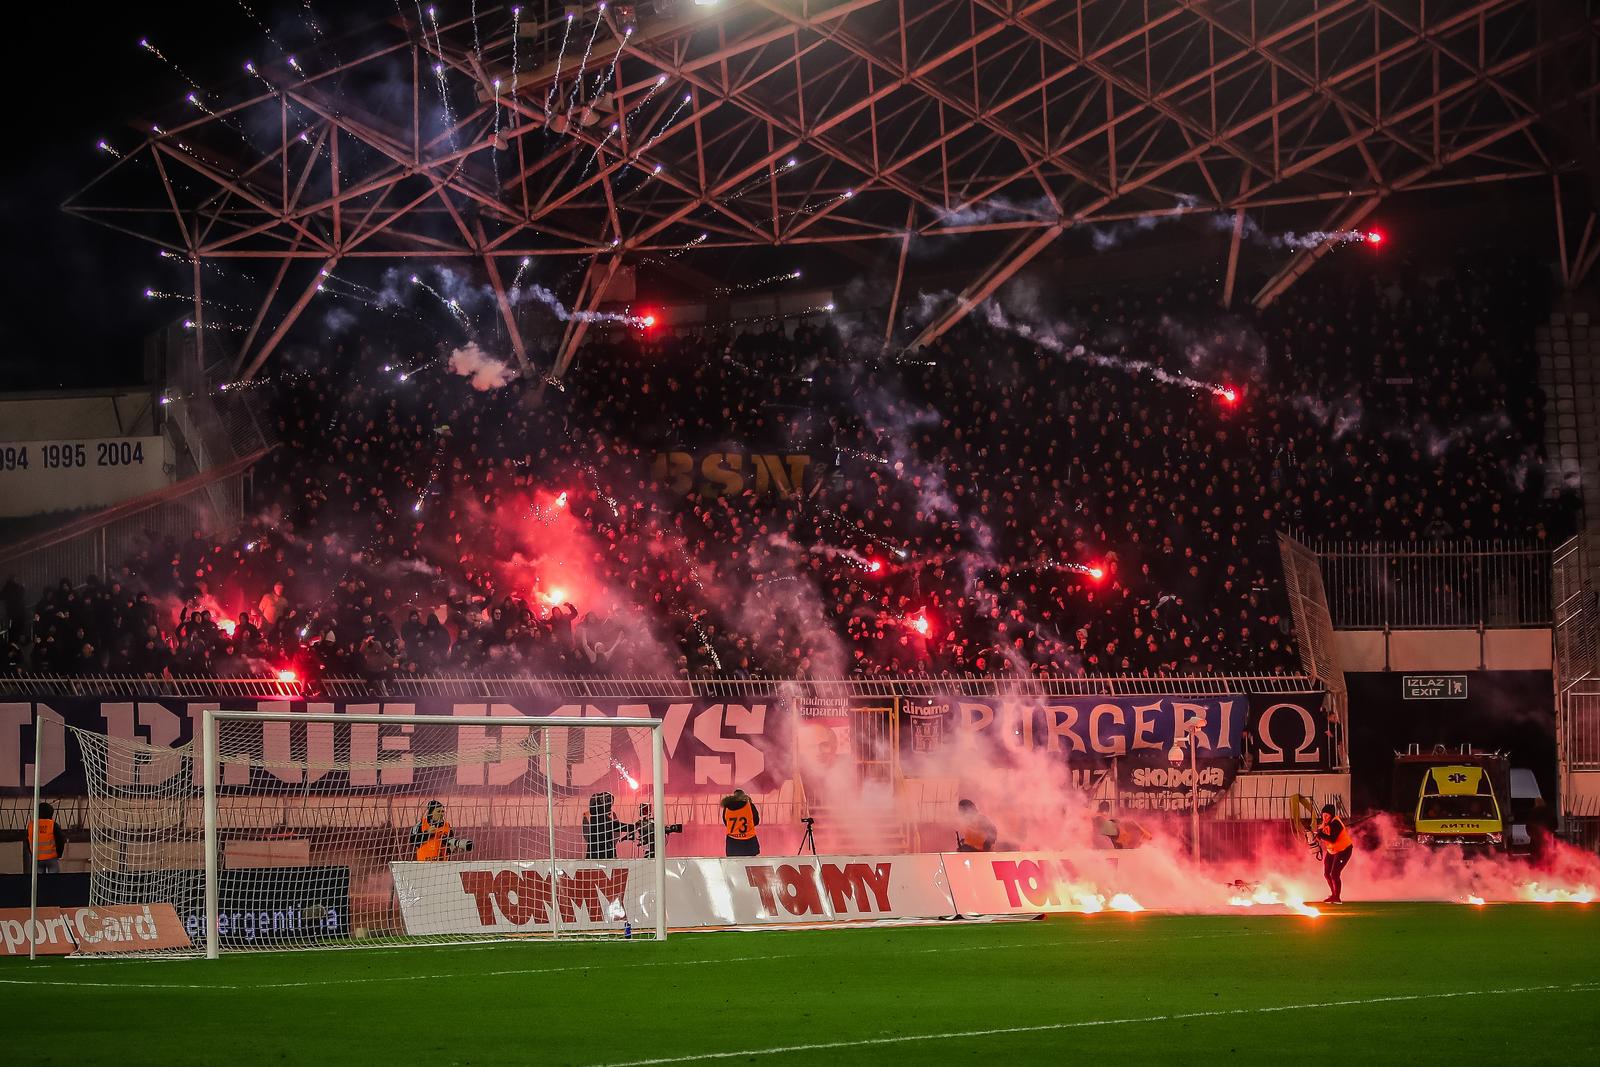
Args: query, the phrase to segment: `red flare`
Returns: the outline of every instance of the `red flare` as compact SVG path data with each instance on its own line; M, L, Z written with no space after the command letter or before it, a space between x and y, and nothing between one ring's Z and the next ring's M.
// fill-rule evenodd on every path
M277 679L282 683L292 684L298 682L298 674L294 669L284 668L277 671Z
M1374 230L1366 233L1365 238L1366 242L1372 245L1381 245L1385 239L1385 235L1380 230Z

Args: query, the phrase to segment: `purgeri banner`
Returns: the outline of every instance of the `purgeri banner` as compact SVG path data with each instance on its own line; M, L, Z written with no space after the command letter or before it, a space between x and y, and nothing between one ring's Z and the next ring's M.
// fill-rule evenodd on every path
M1249 713L1249 699L1243 694L1198 697L1165 695L1014 698L977 698L954 695L901 699L901 759L912 766L919 759L971 747L1004 747L1060 753L1067 762L1109 764L1110 760L1145 751L1166 753L1176 736L1194 727L1203 754L1219 758L1239 758Z

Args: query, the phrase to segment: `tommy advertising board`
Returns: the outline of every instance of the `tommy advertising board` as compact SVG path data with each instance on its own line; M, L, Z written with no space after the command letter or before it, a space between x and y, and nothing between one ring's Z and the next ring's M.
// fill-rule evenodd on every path
M900 856L696 858L666 860L665 867L669 923L674 928L809 923L948 916L955 913L938 854ZM647 861L594 861L558 860L553 885L550 861L393 862L390 867L408 934L534 933L561 930L622 930L625 924L649 929L655 923L653 868Z
M1115 866L1139 860L1127 855L1081 854L1013 852L1009 853L961 853L944 855L945 872L954 901L961 915L1033 914L1098 910L1106 904L1094 899L1097 888L1115 884ZM1098 868L1091 874L1080 873L1077 864L1095 864Z

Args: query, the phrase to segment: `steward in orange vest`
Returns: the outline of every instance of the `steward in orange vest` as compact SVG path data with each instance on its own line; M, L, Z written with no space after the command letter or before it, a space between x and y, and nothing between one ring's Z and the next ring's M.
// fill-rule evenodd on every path
M418 861L437 861L445 859L450 846L451 824L446 820L444 804L436 800L430 800L425 815L411 830L411 845L415 851L414 858Z
M1331 893L1323 903L1342 903L1342 871L1353 855L1353 839L1347 826L1337 815L1335 805L1327 804L1321 810L1315 836L1323 851L1324 876Z
M756 830L760 823L760 814L750 797L740 788L730 795L721 800L721 812L726 831L726 856L760 856L760 848Z
M25 840L28 853L37 864L39 873L59 873L61 860L66 842L64 835L60 832L54 819L53 807L48 803L40 803L37 813L37 818L26 826Z

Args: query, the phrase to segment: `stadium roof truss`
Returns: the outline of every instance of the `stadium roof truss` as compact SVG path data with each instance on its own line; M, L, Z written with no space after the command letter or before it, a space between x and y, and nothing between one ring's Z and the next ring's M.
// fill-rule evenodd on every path
M742 0L567 4L530 0L441 21L421 8L301 56L254 64L235 83L192 95L182 111L139 127L140 142L64 205L67 211L150 240L193 262L197 299L204 260L274 260L274 271L235 368L247 378L263 365L336 265L358 259L458 258L481 262L509 325L506 277L527 257L568 256L592 263L578 306L597 304L616 265L732 247L898 241L897 294L911 237L1015 230L1015 241L922 335L935 337L1068 229L1089 223L1203 214L1233 234L1226 278L1230 296L1247 211L1298 206L1309 229L1355 228L1394 193L1539 176L1558 185L1565 170L1589 170L1600 82L1600 17L1595 0ZM1328 249L1298 251L1254 298L1269 303ZM1587 271L1599 246L1591 215L1569 257L1563 228L1563 271ZM583 334L574 320L556 366L559 375Z

